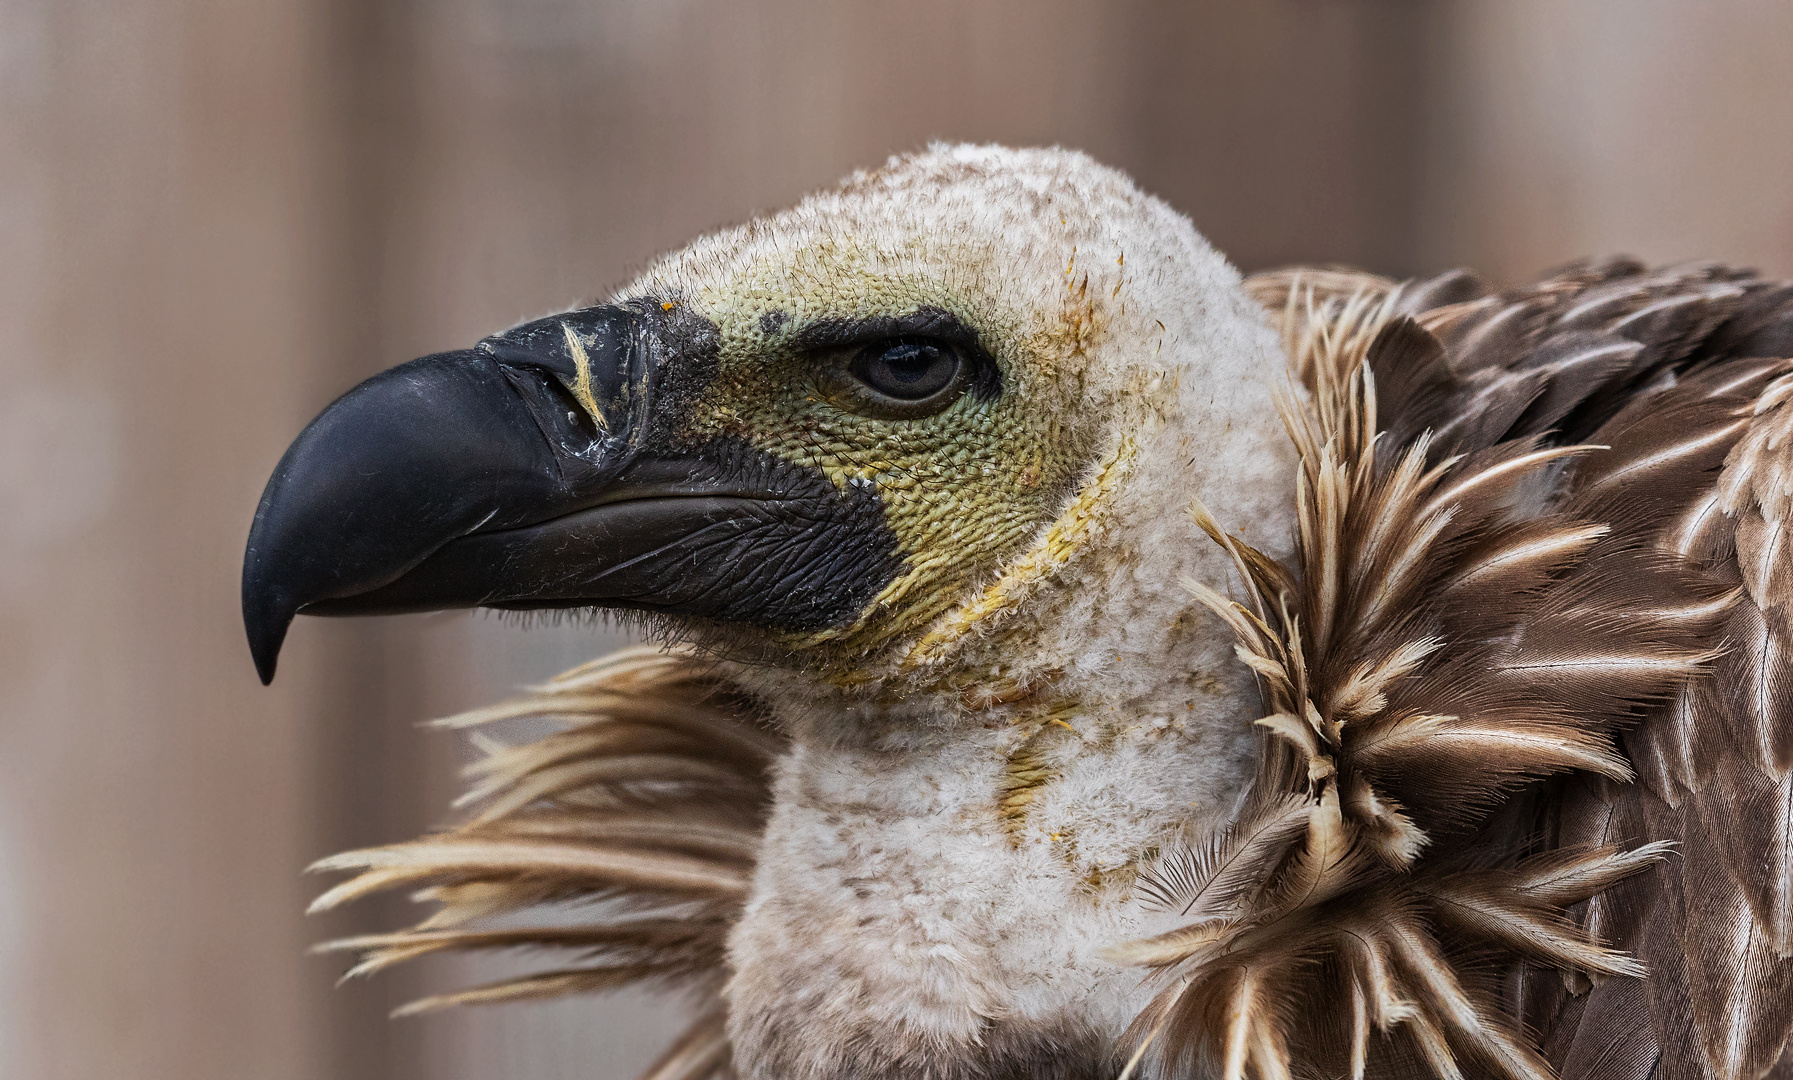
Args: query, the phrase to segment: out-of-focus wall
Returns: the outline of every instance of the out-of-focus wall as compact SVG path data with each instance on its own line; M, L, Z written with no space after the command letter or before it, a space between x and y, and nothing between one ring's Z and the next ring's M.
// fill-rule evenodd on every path
M316 101L317 11L304 2L153 4L29 3L0 4L0 1072L10 1077L323 1076L314 1036L323 1001L294 910L305 896L295 871L315 844L318 676L309 656L295 656L291 682L265 694L234 660L241 635L230 622L241 529L262 468L325 381L315 359L333 344L328 317L319 307L317 264L330 223L312 193L321 119Z
M1073 144L1132 171L1245 266L1343 260L1403 274L1469 262L1512 277L1584 251L1629 247L1655 258L1713 255L1793 271L1788 185L1793 9L1746 0L1132 1L919 0L906 4L704 0L0 0L0 942L0 1076L65 1080L625 1078L646 1062L677 1016L641 997L491 1009L389 1024L383 1013L408 997L492 973L458 960L330 990L342 961L304 957L308 942L415 917L397 900L305 922L306 862L336 849L403 838L446 818L461 748L415 722L483 702L616 643L601 628L534 628L468 615L298 623L272 690L256 686L234 610L241 545L259 488L290 436L334 395L372 371L615 288L657 252L933 138Z
M1793 5L1762 0L1449 0L1438 5L1431 33L1415 262L1430 268L1469 261L1507 280L1592 253L1628 252L1655 262L1719 259L1781 275L1793 272Z

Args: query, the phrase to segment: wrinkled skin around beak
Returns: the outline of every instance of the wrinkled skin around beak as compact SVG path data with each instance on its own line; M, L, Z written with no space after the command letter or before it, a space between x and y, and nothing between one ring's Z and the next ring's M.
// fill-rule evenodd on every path
M644 303L590 308L525 324L464 350L427 356L374 376L331 405L297 437L268 482L250 533L243 574L244 619L258 671L267 683L293 616L381 614L479 606L513 609L602 606L683 615L787 631L809 631L850 623L897 571L901 562L875 493L857 487L842 492L823 475L728 438L681 439L680 420L714 370L714 331L704 320Z

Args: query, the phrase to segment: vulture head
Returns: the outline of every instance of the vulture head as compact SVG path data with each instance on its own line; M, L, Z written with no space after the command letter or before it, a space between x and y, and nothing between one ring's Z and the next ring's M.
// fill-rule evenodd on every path
M243 595L251 648L266 679L294 613L353 615L460 607L622 609L730 664L794 739L762 859L758 907L736 928L733 955L737 1057L760 1048L765 1075L819 1075L882 1058L893 1069L982 1059L969 1048L1014 1042L1021 1060L1107 1035L1146 999L1137 974L1097 956L1139 917L1128 875L1144 853L1233 809L1256 756L1251 728L1236 722L1251 680L1231 659L1231 638L1178 583L1189 576L1224 589L1227 562L1190 521L1190 498L1286 547L1293 463L1270 399L1280 346L1234 270L1170 207L1078 152L953 146L898 159L777 214L706 237L658 261L607 303L549 316L376 375L328 408L292 444L265 492L249 541Z
M346 615L463 607L616 609L646 613L658 627L726 654L845 685L892 683L903 693L953 680L1114 677L1140 649L1158 655L1168 628L1129 606L1137 579L1155 596L1185 568L1152 557L1165 529L1188 533L1188 496L1253 522L1282 511L1288 458L1264 451L1276 423L1268 395L1277 344L1231 268L1170 208L1077 152L949 147L898 160L781 213L715 234L660 260L608 302L527 322L462 350L422 358L371 378L320 415L282 460L257 515L245 569L245 611L256 662L266 680L294 613ZM1102 577L1108 611L1073 610L1057 571L1076 561L1082 578ZM1002 647L966 650L964 639L997 637Z
M444 909L412 930L351 940L368 969L446 948L568 948L585 964L452 997L496 1001L659 978L697 987L700 1019L652 1075L660 1080L1098 1076L1480 1075L1545 1080L1566 1062L1687 1060L1660 1075L1756 1077L1782 1053L1793 973L1793 750L1784 749L1793 642L1781 640L1781 466L1793 291L1723 267L1590 262L1505 294L1460 271L1413 286L1337 270L1241 279L1181 215L1078 152L938 145L664 257L607 302L551 315L376 375L323 411L282 458L254 518L242 580L249 644L267 680L292 618L476 607L629 612L672 647L575 671L515 709L572 725L535 745L490 750L469 823L443 834L324 862L366 872L319 898L323 907L387 887L419 886ZM484 921L569 897L592 901L594 923L523 930ZM1686 843L1687 877L1636 885L1666 848ZM1764 806L1740 832L1715 774ZM1612 944L1652 955L1654 983Z

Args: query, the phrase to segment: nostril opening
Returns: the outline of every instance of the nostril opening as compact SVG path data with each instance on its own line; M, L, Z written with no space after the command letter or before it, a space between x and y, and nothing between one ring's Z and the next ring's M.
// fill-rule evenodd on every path
M540 365L505 365L501 368L507 380L519 393L549 440L574 449L579 449L601 440L604 435L589 412L578 400L564 377Z
M601 435L595 419L579 401L561 376L556 375L544 380L548 392L568 424L590 440L596 441Z

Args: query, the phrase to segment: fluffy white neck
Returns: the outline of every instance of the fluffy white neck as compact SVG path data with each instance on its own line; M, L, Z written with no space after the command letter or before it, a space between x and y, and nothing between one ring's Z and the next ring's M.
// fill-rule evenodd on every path
M1131 896L1135 872L1162 848L1230 821L1255 761L1256 688L1232 655L1231 633L1200 610L1179 583L1189 577L1224 589L1229 564L1185 513L1194 496L1273 554L1284 554L1291 535L1293 457L1276 421L1269 386L1282 368L1275 342L1241 295L1232 311L1205 311L1204 333L1165 346L1165 367L1149 373L1109 433L1126 474L1093 501L1099 518L1072 556L1027 590L1024 605L955 635L922 666L895 664L877 684L848 692L777 670L742 673L771 701L794 740L781 769L753 896L731 941L730 1030L743 1075L795 1079L853 1076L1069 1075L1096 1064L1156 987L1101 957L1103 947L1155 930L1154 913Z

